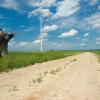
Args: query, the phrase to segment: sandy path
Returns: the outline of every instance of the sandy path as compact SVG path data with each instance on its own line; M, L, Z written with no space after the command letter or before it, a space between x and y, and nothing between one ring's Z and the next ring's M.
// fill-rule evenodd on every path
M32 66L26 67L28 68L23 68L15 70L12 71L12 72L0 74L0 100L100 100L100 65L98 61L98 60L94 54L90 53L86 52L88 53L84 53L66 58L61 59L52 61L45 62L40 64L36 64Z

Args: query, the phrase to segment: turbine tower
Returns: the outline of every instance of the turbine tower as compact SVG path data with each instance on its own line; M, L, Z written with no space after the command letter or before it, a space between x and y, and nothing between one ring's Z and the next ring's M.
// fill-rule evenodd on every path
M43 25L42 27L43 22L43 18L41 16L40 18L40 34L41 44L41 48L40 49L42 53L43 51L43 34L42 29Z

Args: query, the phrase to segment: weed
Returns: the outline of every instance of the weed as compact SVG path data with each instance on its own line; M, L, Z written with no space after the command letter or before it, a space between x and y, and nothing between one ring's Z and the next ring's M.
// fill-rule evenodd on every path
M34 79L31 81L34 83L37 81Z
M44 76L45 76L50 72L46 71L44 72Z
M18 90L17 86L13 86L10 90L9 88L9 92L15 91L19 91Z
M56 74L56 70L52 70L51 69L50 74Z
M40 83L44 80L42 78L44 77L39 77L36 79L37 83Z
M60 68L58 68L57 67L56 72L58 72L62 69Z
M77 61L76 57L75 59L71 60L71 62L73 62Z
M32 82L35 83L41 83L43 81L43 77L39 76L41 77L35 78L37 79L32 79Z

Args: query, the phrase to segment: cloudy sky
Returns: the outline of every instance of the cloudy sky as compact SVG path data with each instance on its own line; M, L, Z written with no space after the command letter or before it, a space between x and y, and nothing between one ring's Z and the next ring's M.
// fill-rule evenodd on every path
M41 38L40 31L40 17L44 18L43 19L42 28L41 30L43 34L43 49L46 50L66 50L73 49L71 50L78 49L100 49L100 0L0 0L0 27L3 27L5 31L12 32L16 32L16 34L15 38L10 41L9 46L9 50L40 50L40 41L41 43L40 36Z

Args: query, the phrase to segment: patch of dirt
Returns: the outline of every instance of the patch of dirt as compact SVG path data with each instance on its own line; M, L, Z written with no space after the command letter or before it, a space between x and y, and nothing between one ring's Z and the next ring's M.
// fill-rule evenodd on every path
M38 100L36 96L30 96L26 98L24 99L26 100Z
M46 62L29 66L26 68L17 69L12 71L12 72L0 74L0 100L100 100L100 64L98 61L97 57L92 53L87 52L85 53L84 53L69 57L57 60L51 61Z

